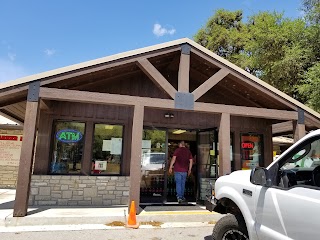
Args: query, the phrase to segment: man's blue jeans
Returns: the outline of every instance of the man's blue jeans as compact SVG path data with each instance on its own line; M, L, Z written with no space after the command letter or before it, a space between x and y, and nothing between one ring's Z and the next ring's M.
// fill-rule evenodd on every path
M176 172L174 173L175 177L176 185L177 198L180 199L184 199L184 197L185 185L187 176L187 172Z

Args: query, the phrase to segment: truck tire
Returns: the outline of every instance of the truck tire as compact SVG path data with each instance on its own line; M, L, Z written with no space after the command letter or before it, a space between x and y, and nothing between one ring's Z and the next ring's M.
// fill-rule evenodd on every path
M216 224L213 230L212 237L213 240L230 240L234 239L241 240L249 240L248 234L244 220L242 216L240 215L234 216L236 215L231 214L227 214L227 215L221 218Z

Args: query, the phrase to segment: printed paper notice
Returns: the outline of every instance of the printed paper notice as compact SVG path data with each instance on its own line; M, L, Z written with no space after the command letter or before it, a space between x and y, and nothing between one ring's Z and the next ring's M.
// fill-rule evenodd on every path
M142 149L151 149L151 140L142 140Z
M95 161L95 170L101 170L102 171L107 169L107 161Z
M111 138L111 154L117 155L121 155L122 151L122 138Z
M110 151L111 153L111 140L103 140L102 152L103 151Z
M22 140L22 135L14 135L0 134L0 165L11 166L19 166L21 148Z

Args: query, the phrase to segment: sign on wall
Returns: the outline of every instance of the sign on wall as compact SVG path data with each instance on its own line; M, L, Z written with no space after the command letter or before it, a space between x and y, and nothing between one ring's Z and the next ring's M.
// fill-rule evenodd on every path
M248 169L252 169L259 166L262 162L262 156L263 148L262 135L258 134L241 134L241 151L242 169L244 170Z
M60 141L66 143L74 143L79 142L82 138L82 133L80 131L72 129L65 129L58 131L56 134L56 138Z
M19 166L20 157L22 141L22 135L18 135L0 134L0 165L5 166Z

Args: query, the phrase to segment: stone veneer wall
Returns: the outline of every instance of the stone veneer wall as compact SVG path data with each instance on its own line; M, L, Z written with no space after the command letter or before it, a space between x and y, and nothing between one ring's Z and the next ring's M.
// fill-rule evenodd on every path
M206 198L207 196L206 195L210 194L210 188L211 190L210 182L212 183L213 189L214 191L214 187L215 179L211 178L201 178L200 181L200 192L201 190L200 198L201 200L205 200L208 198Z
M122 176L75 176L53 175L32 175L31 184L31 188L29 200L29 205L44 205L75 206L100 206L123 205L128 205L129 201L129 191L130 177Z
M1 165L0 168L0 188L15 188L17 183L18 172L19 166L5 166Z

